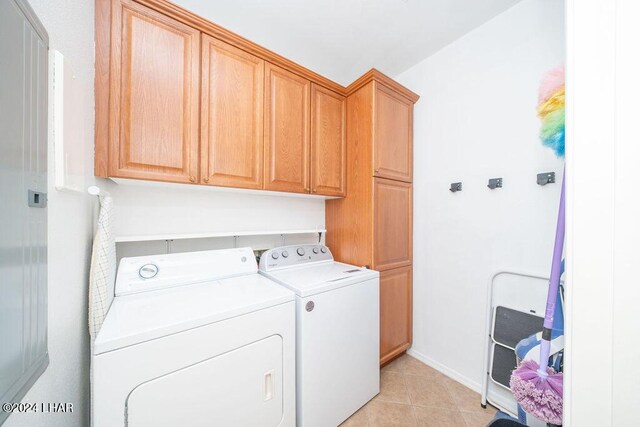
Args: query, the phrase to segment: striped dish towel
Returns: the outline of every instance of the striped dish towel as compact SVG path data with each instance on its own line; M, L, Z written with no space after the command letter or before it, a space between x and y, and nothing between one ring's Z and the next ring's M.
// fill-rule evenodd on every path
M109 194L103 191L99 193L100 209L96 231L93 244L89 283L89 328L92 341L97 336L114 296L116 265L116 258L115 243L112 229L113 217L113 201Z

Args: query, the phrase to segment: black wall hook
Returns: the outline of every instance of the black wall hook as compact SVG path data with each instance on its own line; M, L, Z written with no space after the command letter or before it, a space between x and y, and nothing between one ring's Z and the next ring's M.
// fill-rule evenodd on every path
M489 179L487 187L491 189L502 188L503 186L503 179L501 178L493 178Z
M550 183L555 183L555 172L548 172L544 173L541 173L537 174L537 184L543 186Z

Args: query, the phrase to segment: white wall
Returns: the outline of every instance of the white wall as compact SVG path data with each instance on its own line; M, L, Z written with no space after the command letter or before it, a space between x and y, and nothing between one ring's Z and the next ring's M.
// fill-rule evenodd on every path
M325 229L324 200L319 198L306 198L291 196L256 195L249 192L227 189L213 189L202 186L195 187L181 184L170 185L120 185L108 180L100 180L102 188L110 192L114 198L114 227L116 236L171 236L183 234L319 230ZM314 243L318 241L318 234L313 232L302 234L285 234L284 239L279 235L255 235L241 236L235 242L233 237L215 238L181 239L172 241L168 250L166 240L119 243L117 247L117 258L172 252L181 252L248 246L258 251L285 244Z
M50 90L49 140L48 247L48 344L50 365L23 400L31 402L66 402L74 404L74 412L65 414L12 414L4 425L8 427L25 426L33 427L42 426L53 427L88 426L89 382L87 308L87 282L95 200L86 194L57 192L54 188L51 104L53 95ZM79 2L70 0L53 1L47 0L28 0L48 32L51 49L59 49L74 68L79 84L86 95L77 109L79 115L75 118L79 127L86 130L87 147L93 147L93 30L94 10L92 1ZM93 149L86 149L84 168L88 185L92 182Z
M116 236L161 235L190 234L237 231L284 230L305 230L324 229L324 200L318 197L291 195L264 195L259 192L230 189L214 189L203 186L176 184L149 185L143 181L130 181L135 185L117 184L110 180L100 180L100 186L111 194L114 199L115 230Z
M483 344L485 337L486 290L490 276L500 268L549 275L563 164L538 141L539 120L536 116L537 90L541 78L546 71L564 62L564 17L563 2L558 0L525 0L398 76L397 80L422 96L415 107L414 124L414 342L412 350L419 357L474 388L479 389L482 377ZM558 183L541 187L536 184L536 173L555 170ZM493 177L504 177L504 188L491 191L487 187L487 179ZM463 181L463 192L453 194L448 190L450 182Z

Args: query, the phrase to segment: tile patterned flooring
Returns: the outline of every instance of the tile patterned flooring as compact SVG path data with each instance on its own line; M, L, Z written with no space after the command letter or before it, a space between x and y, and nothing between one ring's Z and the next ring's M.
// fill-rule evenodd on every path
M381 369L380 393L362 408L343 423L341 427L376 427L399 426L451 427L485 427L495 414L496 409L490 406L483 410L480 405L480 395L412 357L407 355L403 355Z

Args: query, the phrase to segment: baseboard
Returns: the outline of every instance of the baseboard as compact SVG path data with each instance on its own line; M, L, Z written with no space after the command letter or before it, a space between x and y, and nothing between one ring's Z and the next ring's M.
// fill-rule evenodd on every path
M481 384L471 380L458 372L446 366L411 348L406 353L415 358L452 379L460 383L478 393L481 393Z

